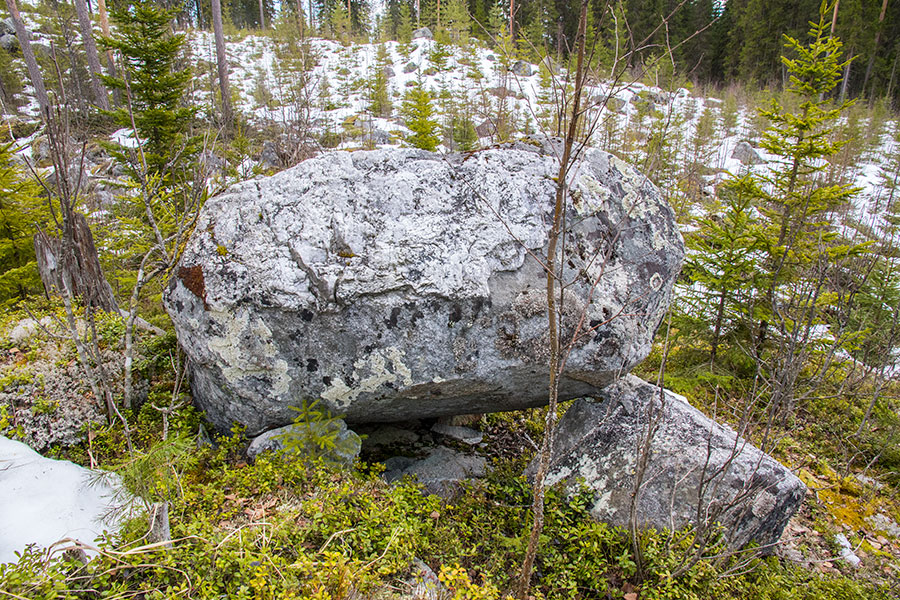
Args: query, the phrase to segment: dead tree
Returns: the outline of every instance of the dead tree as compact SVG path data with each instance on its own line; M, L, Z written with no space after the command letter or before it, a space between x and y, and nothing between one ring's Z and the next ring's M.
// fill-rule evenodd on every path
M96 102L98 107L104 110L109 110L108 95L101 81L101 76L102 72L97 49L93 36L91 20L86 5L85 0L73 0L78 18L81 31L82 43L86 55L90 73L92 87Z

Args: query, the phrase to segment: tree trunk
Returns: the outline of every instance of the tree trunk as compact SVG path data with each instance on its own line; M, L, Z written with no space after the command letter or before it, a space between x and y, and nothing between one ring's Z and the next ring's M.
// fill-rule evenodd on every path
M721 329L723 321L726 301L726 295L723 291L720 295L717 311L716 318L711 346L710 359L710 368L714 367L717 354L717 350L721 333Z
M849 81L851 70L852 61L848 60L846 63L844 70L840 93L839 100L842 104L844 102L847 96ZM853 57L853 49L851 48L847 55Z
M109 110L108 96L106 90L102 84L100 77L102 73L99 57L92 30L92 23L86 5L85 0L74 0L75 7L79 22L82 39L82 44L86 55L90 73L91 81L96 103L98 107L104 110Z
M39 230L34 237L34 245L37 265L42 282L48 295L54 290L63 291L67 288L66 282L71 282L71 295L82 297L85 303L108 312L120 312L111 287L104 277L100 264L90 228L84 216L79 213L71 212L71 223L63 226L72 228L71 256L66 256L67 252L63 239L50 236Z
M511 40L515 41L514 22L515 4L515 0L510 0L509 9L509 35Z
M232 122L232 118L231 103L228 80L228 69L225 46L222 19L221 4L220 0L212 0L211 4L213 21L213 25L216 49L218 78L222 100L222 120L226 131L230 129Z
M259 8L260 28L264 30L266 27L264 0L259 0ZM302 19L302 16L299 17Z
M6 0L6 4L8 9L16 31L16 35L26 64L35 94L35 96L38 101L42 117L46 121L49 117L50 105L43 78L37 63L29 41L29 34L25 28L15 0Z
M106 0L98 0L98 14L100 25L102 35L107 38L111 37L110 31L106 4ZM107 70L110 77L117 78L117 71L113 54L111 50L106 51ZM113 101L117 106L121 105L121 96L118 89L113 89Z
M888 2L888 0L883 0L882 8L880 13L879 22L874 41L873 48L870 55L863 81L861 92L865 94L871 75L874 63L874 60L879 48L881 35ZM874 98L874 94L870 94L871 98Z

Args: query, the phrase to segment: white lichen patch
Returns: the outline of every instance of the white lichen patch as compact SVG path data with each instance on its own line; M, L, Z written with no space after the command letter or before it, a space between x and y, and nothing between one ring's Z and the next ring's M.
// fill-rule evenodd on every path
M395 347L389 347L382 350L377 350L371 353L368 357L357 360L354 364L353 378L360 382L353 387L349 387L340 377L333 378L332 384L321 394L322 398L341 409L346 408L363 393L374 393L382 386L389 383L401 383L406 386L413 385L412 372L402 361L403 353ZM387 366L390 361L390 370Z
M633 219L643 219L649 215L659 212L659 203L649 201L650 197L645 196L640 193L641 188L646 181L645 177L619 158L610 155L609 159L610 163L620 174L622 178L622 186L625 191L625 195L620 202L626 214Z
M267 377L272 382L272 393L279 395L287 393L290 381L287 361L277 358L278 352L272 338L272 333L268 326L259 318L251 321L249 311L240 310L235 314L225 311L209 311L212 320L222 325L224 330L224 336L210 336L207 343L208 350L218 356L222 374L230 384L239 385L244 378L251 377L257 379L261 376Z

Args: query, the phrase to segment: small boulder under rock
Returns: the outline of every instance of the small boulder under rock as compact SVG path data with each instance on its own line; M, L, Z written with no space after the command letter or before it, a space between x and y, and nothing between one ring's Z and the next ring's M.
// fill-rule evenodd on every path
M483 439L483 433L479 431L466 427L453 425L439 421L432 427L431 431L442 436L470 445L477 445L481 443Z
M725 542L734 549L753 541L763 546L777 542L784 528L805 497L806 486L785 467L740 437L729 427L718 424L690 405L682 397L632 376L627 376L600 392L597 401L579 400L569 409L559 423L547 481L551 485L561 482L575 492L583 484L592 491L594 500L591 515L600 520L622 528L630 525L630 510L639 462L638 450L642 445L650 418L660 420L651 444L651 454L642 479L637 507L637 521L643 528L676 529L696 521L698 513L703 515L707 525L722 524ZM528 472L534 474L536 466L533 462Z
M0 544L0 563L18 561L14 553L23 551L28 544L36 544L40 547L48 547L67 537L91 544L105 531L115 532L118 527L117 521L109 516L110 512L118 507L125 497L113 478L100 478L97 473L68 461L53 460L44 457L22 443L0 436Z
M248 446L246 453L249 458L255 458L265 451L279 451L287 448L287 440L293 438L298 451L321 457L327 462L347 465L351 465L359 455L361 447L361 439L356 433L348 429L346 423L340 419L332 419L327 421L318 421L302 424L293 424L268 431L254 438ZM318 440L329 438L334 446L322 448Z
M459 483L466 479L483 477L488 463L484 457L458 452L443 446L438 446L424 459L418 460L401 457L392 458L385 462L384 478L390 482L409 476L421 483L428 492L446 498L452 497L458 489Z

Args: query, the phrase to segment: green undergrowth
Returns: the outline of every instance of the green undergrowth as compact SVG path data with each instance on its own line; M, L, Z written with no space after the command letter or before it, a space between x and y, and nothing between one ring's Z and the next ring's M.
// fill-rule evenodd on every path
M423 494L412 481L389 487L379 478L380 465L359 464L354 470L337 470L324 464L266 453L251 464L242 459L242 435L221 439L218 448L200 447L185 434L191 425L186 421L172 431L169 439L137 451L134 457L117 461L120 472L155 482L138 490L143 501L169 501L172 545L149 543L147 518L140 511L126 522L121 534L99 542L99 555L85 565L58 551L52 559L37 549L26 551L17 564L0 566L0 589L13 598L218 598L241 599L308 598L389 598L407 595L416 557L432 567L447 588L444 598L462 599L506 599L524 554L531 501L530 486L519 474L522 461L498 462L488 479L468 486L450 503ZM781 566L774 558L755 562L749 573L724 578L722 571L739 563L700 561L679 578L672 577L686 556L685 548L662 534L648 533L642 538L643 578L639 574L632 545L624 533L589 518L590 501L584 494L567 498L553 490L547 496L546 522L532 592L535 598L622 598L633 590L646 599L759 598L795 599L889 598L888 592L840 577L823 578L801 570ZM117 445L117 437L103 431L94 438L95 448ZM122 470L134 460L143 461L138 469Z

